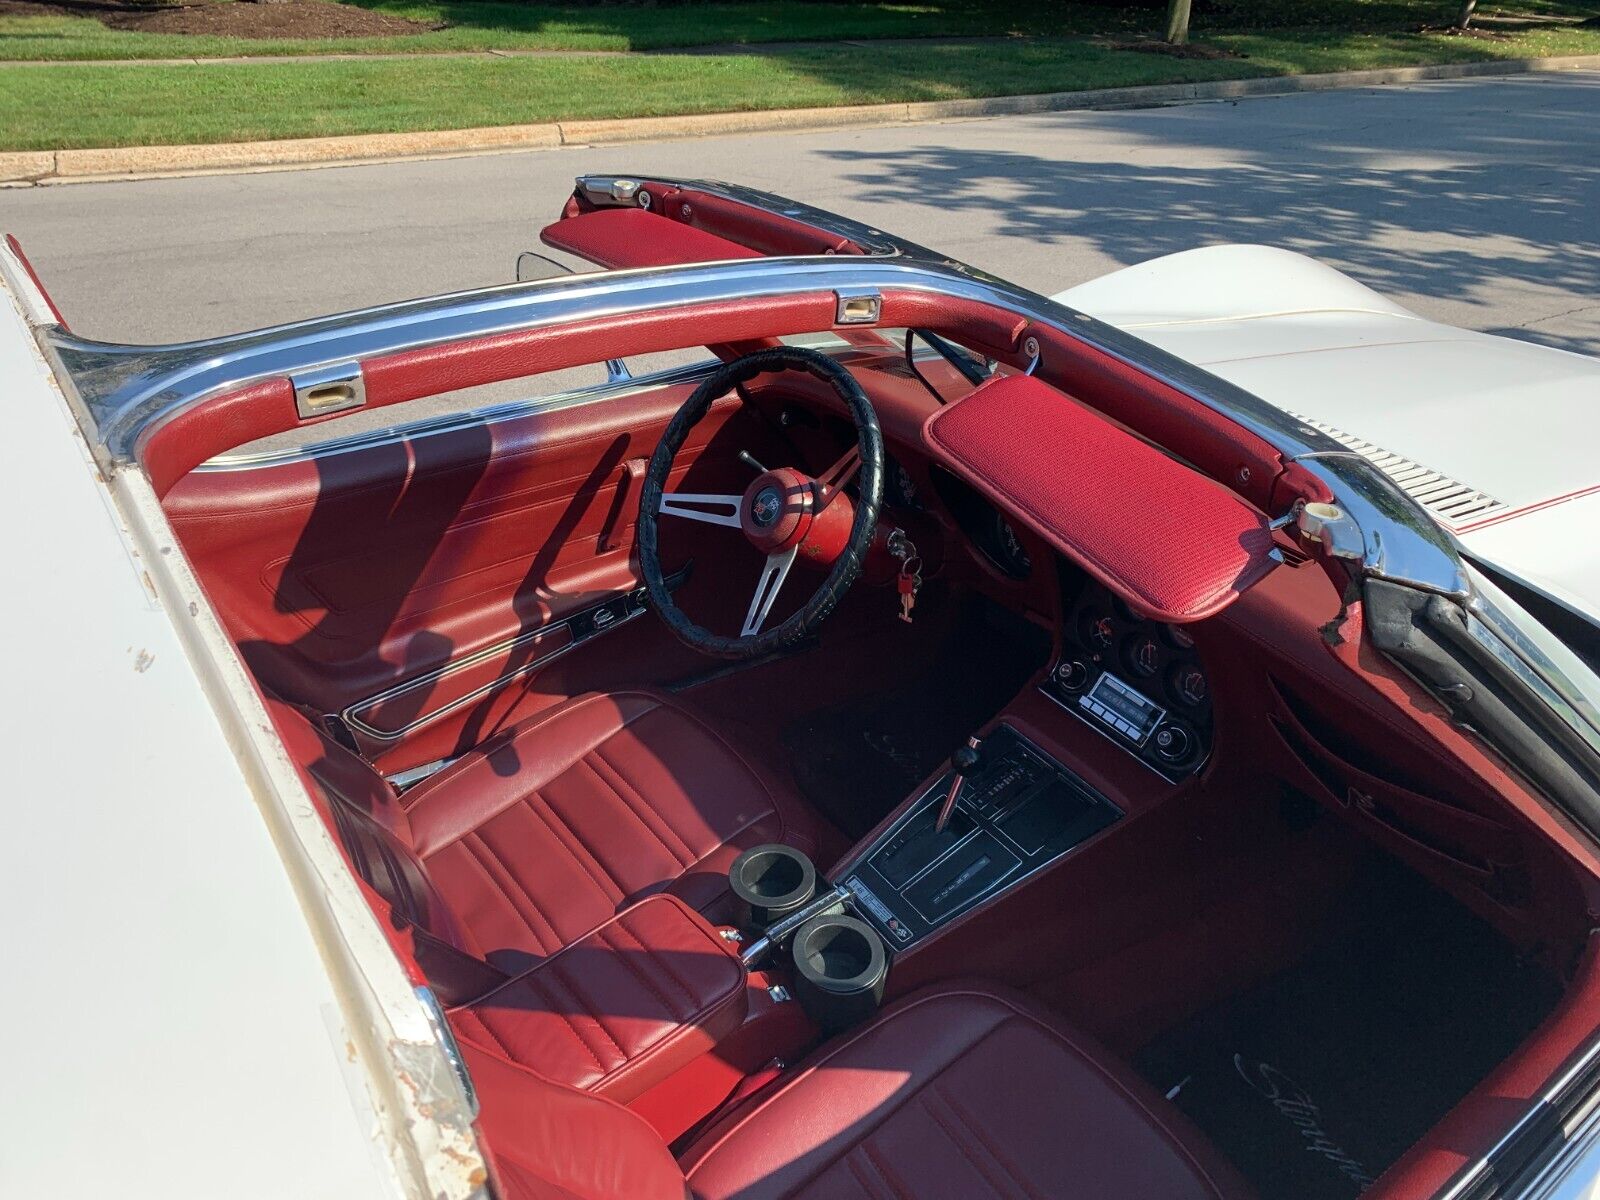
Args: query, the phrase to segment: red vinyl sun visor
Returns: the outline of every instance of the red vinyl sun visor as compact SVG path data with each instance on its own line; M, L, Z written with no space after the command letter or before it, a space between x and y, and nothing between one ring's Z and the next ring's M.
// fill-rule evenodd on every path
M930 447L993 502L1030 522L1058 551L1103 582L1130 605L1153 618L1170 623L1194 622L1219 612L1273 568L1272 537L1266 517L1227 488L1181 464L1043 382L1025 375L993 379L928 419L923 434Z
M637 208L599 209L557 221L541 230L542 242L608 269L624 269L763 257L759 252L699 228Z

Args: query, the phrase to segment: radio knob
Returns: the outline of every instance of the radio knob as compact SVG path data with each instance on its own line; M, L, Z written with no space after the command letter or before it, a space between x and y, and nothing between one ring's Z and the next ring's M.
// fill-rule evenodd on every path
M1057 685L1065 691L1073 693L1081 691L1089 682L1089 667L1079 659L1063 659L1054 670L1054 678Z
M1164 724L1157 732L1152 740L1157 755L1164 761L1170 763L1181 763L1189 756L1194 745L1194 739L1190 732L1182 726L1175 723Z

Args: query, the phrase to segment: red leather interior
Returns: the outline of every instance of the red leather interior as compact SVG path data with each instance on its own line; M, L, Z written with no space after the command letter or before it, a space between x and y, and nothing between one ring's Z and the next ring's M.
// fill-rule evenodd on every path
M1082 1196L1113 1200L1245 1197L1248 1191L1172 1107L1117 1067L1089 1042L1013 994L979 984L953 985L908 998L830 1045L734 1110L685 1152L681 1171L650 1144L637 1116L516 1069L503 1057L470 1043L462 1048L483 1102L482 1124L506 1200L658 1200L747 1200L902 1196L926 1200L958 1200L990 1194L1036 1198Z
M698 910L715 913L727 894L727 869L741 850L765 842L784 841L807 851L814 845L809 814L802 803L681 704L646 692L581 697L508 731L404 796L414 850L466 933L468 948L504 968L536 960L568 944L644 895L667 888Z
M627 1102L708 1051L739 1027L746 1010L745 970L736 949L677 897L656 894L634 905L481 999L450 1012L449 1018L459 1040L477 1043L547 1078Z
M698 910L714 912L727 900L727 867L744 847L779 840L809 851L814 843L808 809L682 706L663 697L633 693L582 697L507 731L399 799L367 764L326 738L290 706L273 703L272 714L295 760L306 772L357 873L374 891L446 1002L464 1002L571 945L646 896L668 890Z
M647 456L689 389L679 386L363 450L242 472L191 474L169 493L164 505L230 631L255 673L270 689L330 713L504 643L576 610L639 586L630 556L636 490L628 486L630 464ZM765 452L761 431L736 422L738 403L716 404L678 457L671 486L733 491L748 475L735 460L736 447ZM374 719L379 728L401 727L483 685L481 670L444 677L389 701ZM719 530L694 527L674 531L673 550L707 564L718 562L727 548ZM499 656L508 671L533 658L535 647L524 644ZM477 729L477 706L452 716L447 731ZM436 759L466 748L445 737L431 743Z
M682 1159L695 1200L777 1200L781 1198L902 1196L931 1200L989 1195L1127 1200L1238 1197L1249 1193L1173 1108L1081 1037L1021 998L984 985L950 985L906 999L831 1045L706 1133Z
M687 224L638 208L606 208L554 222L541 231L542 242L609 269L632 268L761 257L759 252Z
M1272 537L1266 519L1234 493L1181 464L1032 377L1017 375L993 379L931 417L924 428L928 445L999 505L1028 517L1062 554L1103 582L1137 610L1168 623L1189 623L1219 612L1272 569Z

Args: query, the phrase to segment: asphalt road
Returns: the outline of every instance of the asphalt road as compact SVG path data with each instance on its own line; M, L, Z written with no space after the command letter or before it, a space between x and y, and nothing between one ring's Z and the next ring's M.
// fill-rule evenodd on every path
M1045 293L1154 256L1210 243L1250 241L1286 246L1326 261L1426 315L1460 325L1600 355L1600 71L1266 98L1140 111L1058 114L919 126L720 138L308 171L0 190L0 229L18 234L75 329L90 336L129 341L183 340L390 300L507 281L517 252L537 245L536 228L555 216L578 172L609 171L723 178L778 192L878 225Z

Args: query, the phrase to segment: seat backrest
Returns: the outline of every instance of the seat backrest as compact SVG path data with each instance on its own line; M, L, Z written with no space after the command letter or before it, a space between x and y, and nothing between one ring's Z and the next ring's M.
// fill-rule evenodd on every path
M685 1200L685 1179L661 1138L637 1115L608 1100L553 1082L469 1042L460 1046L480 1101L481 1121L505 1200ZM454 919L432 885L411 844L409 823L394 791L374 768L326 735L311 717L288 704L267 698L267 707L291 757L305 774L313 800L380 910L387 910L392 934L409 939L408 947L447 1007L481 996L507 977L463 949Z
M268 698L267 707L290 755L306 775L312 799L342 847L353 870L375 895L393 939L411 953L444 1004L453 1005L476 998L504 981L507 975L472 953L455 920L429 878L423 864L413 849L410 827L396 793L372 766L327 735L309 716L288 704Z
M460 1048L480 1101L480 1125L497 1172L501 1200L688 1200L685 1176L660 1136L639 1115L604 1097L550 1081L469 1041Z

